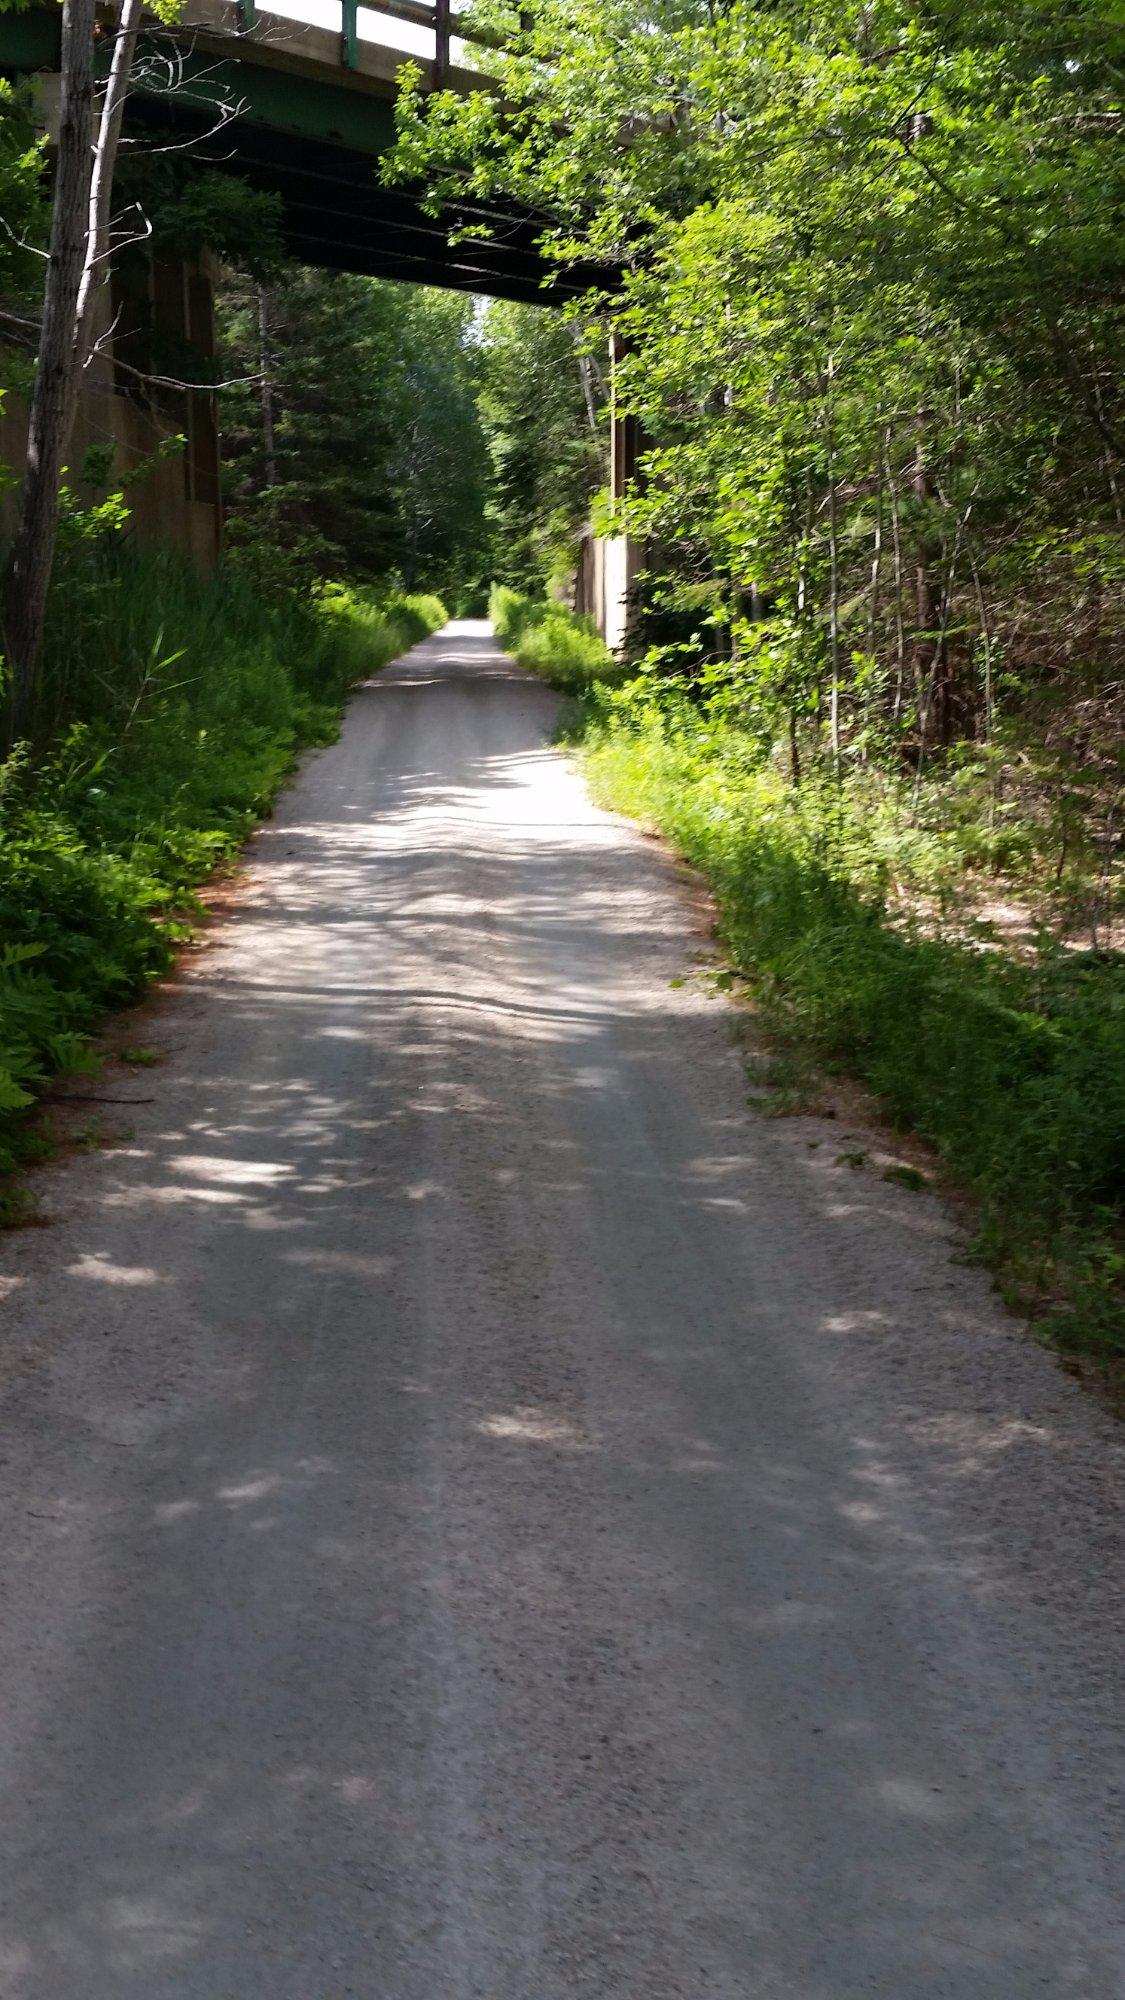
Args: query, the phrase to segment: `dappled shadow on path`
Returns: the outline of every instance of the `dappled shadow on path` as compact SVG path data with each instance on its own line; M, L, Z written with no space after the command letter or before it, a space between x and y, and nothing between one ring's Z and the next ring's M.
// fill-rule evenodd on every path
M89 1581L50 1672L52 1702L13 1758L0 1987L13 2000L266 1993L278 2000L361 1994L379 2000L561 2000L568 1995L980 1998L1084 1990L1064 1884L1043 1894L1034 1812L1012 1829L967 1677L956 1730L928 1653L944 1615L954 1646L973 1644L972 1596L1001 1586L972 1512L1008 1453L1050 1454L1051 1432L990 1416L973 1375L947 1383L943 1421L923 1439L959 1507L940 1542L913 1521L893 1453L832 1397L832 1357L856 1342L896 1347L944 1323L993 1339L981 1292L946 1292L942 1230L930 1205L888 1188L865 1192L744 1117L720 1018L683 974L685 918L666 862L596 813L545 742L554 699L461 631L432 642L359 695L340 746L313 763L262 838L243 905L158 1027L168 1062L126 1148L84 1166L84 1204L53 1231L51 1270L29 1249L23 1296L69 1335L7 1390L5 1433L26 1438L34 1507L13 1592L62 1593L78 1564ZM895 1257L870 1253L891 1223Z

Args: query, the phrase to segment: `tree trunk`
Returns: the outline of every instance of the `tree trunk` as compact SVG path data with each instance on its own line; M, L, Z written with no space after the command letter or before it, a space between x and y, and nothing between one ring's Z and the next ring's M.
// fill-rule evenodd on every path
M278 485L278 470L276 454L276 423L273 357L270 341L267 291L264 286L259 285L257 291L260 378L260 402L263 436L264 466L264 478L267 488Z
M791 707L788 719L790 762L790 776L793 787L798 790L801 785L802 774L797 716L796 709Z
M85 366L93 350L95 326L94 303L108 267L113 184L127 90L132 71L144 0L122 0L121 15L116 31L109 75L101 108L88 203L88 228L84 265L77 302L75 342L81 366Z
M34 721L37 665L41 649L46 600L56 541L59 487L77 405L82 359L76 344L77 305L84 272L93 164L91 125L93 107L95 0L65 0L63 16L60 125L48 268L36 372L32 394L20 518L10 560L6 594L5 641L10 677L10 723L13 738L26 734Z
M930 666L929 656L936 619L936 608L925 512L932 491L922 443L920 437L915 448L912 488L918 511L915 551L915 587L914 620L915 624L914 663L915 691L924 739L929 720L936 721L940 733L944 718L944 693L940 659L934 663L934 680L927 699L927 676Z
M895 725L899 723L903 707L906 663L905 617L903 607L904 573L900 519L898 485L891 457L891 428L889 424L884 434L883 465L888 492L892 533L894 607L896 646L896 680L892 714Z
M831 677L830 700L830 752L834 777L839 781L841 768L840 714L841 649L840 640L838 498L833 393L835 369L834 357L829 354L825 382L825 412L827 432L829 541L830 546L829 637Z

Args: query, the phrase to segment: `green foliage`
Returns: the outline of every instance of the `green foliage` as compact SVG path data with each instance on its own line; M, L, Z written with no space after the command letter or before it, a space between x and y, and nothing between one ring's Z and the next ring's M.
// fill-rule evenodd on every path
M115 177L120 201L136 201L150 224L154 249L177 258L196 258L206 249L214 253L231 270L265 283L278 279L285 262L280 196L255 188L238 176L203 167L188 154L171 152L128 159Z
M559 604L527 598L503 585L493 587L489 602L489 617L502 644L524 665L563 693L582 694L597 684L609 685L621 679L625 671L614 659L588 619L576 617Z
M550 219L543 248L566 266L596 258L619 272L578 314L605 313L624 338L614 393L646 438L638 481L609 524L644 539L649 557L633 686L592 692L591 772L610 797L667 829L715 882L733 955L785 1032L867 1075L899 1118L927 1133L981 1198L988 1254L1044 1304L1070 1300L1069 1339L1120 1344L1125 1080L1121 957L1065 949L1077 930L1104 945L1121 876L1125 658L1125 388L1118 363L1125 313L1124 16L1091 0L921 7L911 0L543 0L531 12L480 0L474 15L500 34L487 94L405 92L395 172L427 183L434 200L514 198ZM1055 930L1055 943L1007 945L972 913L1008 890ZM498 602L520 658L557 658L561 620ZM515 372L496 375L494 434L535 436ZM546 354L555 335L528 321L520 339Z
M347 664L349 686L358 678L376 672L447 622L448 613L441 599L434 594L397 592L383 596L372 590L330 582L314 594L313 603L317 617L331 634L333 649L342 664Z
M488 615L496 634L503 646L515 652L526 628L546 615L546 604L540 600L534 600L503 584L493 585L489 596Z
M0 768L0 1166L11 1165L20 1144L21 1116L51 1073L81 1064L87 1036L102 1010L136 996L182 938L193 888L236 848L257 816L265 812L301 744L330 740L349 687L445 621L436 598L377 598L367 591L334 586L305 599L267 606L229 569L205 581L172 557L146 556L103 542L77 541L63 556L51 597L44 668L45 697L53 723L48 751L35 762L19 747Z
M392 373L391 414L395 443L390 485L402 523L402 547L397 568L409 588L433 587L456 602L488 579L485 504L490 472L478 400L481 359L475 301L453 294L392 284L380 288L392 294L398 321L398 366Z
M24 93L0 77L0 210L5 226L0 232L0 297L22 298L37 278L39 260L23 245L40 241L45 234L46 224L41 185L43 162L42 142L37 138Z
M273 594L341 573L385 587L395 577L412 589L431 582L456 601L484 570L486 454L475 402L478 351L471 301L394 284L291 268L265 289L234 281L222 293L220 316L224 371L247 385L224 392L223 414L231 555L257 588Z
M1054 814L1062 792L1086 799L1058 850L1064 872L1083 842L1092 895L1117 836L1125 718L1125 386L1118 362L1125 318L1125 169L1120 92L1125 19L1085 0L999 9L991 0L936 7L905 0L543 0L526 16L499 0L479 0L477 14L507 38L488 66L500 88L475 96L407 91L401 102L397 173L426 180L434 197L516 198L552 219L543 246L564 265L595 257L619 266L620 282L596 301L627 342L615 389L647 437L638 484L616 518L649 548L645 640L673 648L676 668L727 700L764 742L786 737L801 763L910 769L921 787L961 744L1012 752L993 766L998 789L1019 788L1033 817ZM518 441L525 414L516 370L489 424ZM1050 728L1049 785L1036 797L1022 759ZM559 335L529 319L521 334L526 376Z
M598 413L598 376L591 357L580 352L578 333L561 315L522 305L493 302L484 318L479 397L481 420L490 455L492 474L488 501L492 574L502 582L535 596L573 569L577 538L588 519L593 491L604 482L608 435Z
M1109 1353L1125 1348L1119 1236L1125 1189L1125 962L1110 954L1065 952L1048 944L1020 957L887 920L887 870L874 866L868 808L831 784L792 787L765 764L754 741L682 699L669 701L649 684L634 682L620 692L596 691L587 707L586 763L596 794L608 803L660 827L704 873L716 891L725 941L777 1033L863 1074L898 1122L924 1134L981 1201L983 1252L1064 1344Z

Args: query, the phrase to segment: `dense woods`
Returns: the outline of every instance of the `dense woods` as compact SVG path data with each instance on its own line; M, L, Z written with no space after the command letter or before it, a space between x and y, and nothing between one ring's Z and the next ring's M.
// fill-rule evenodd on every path
M629 346L617 387L648 439L626 522L651 550L637 639L649 662L736 706L767 741L785 735L794 779L807 762L908 773L917 791L940 753L961 814L982 804L986 857L1002 866L1034 820L1036 859L1098 945L1104 938L1120 800L1122 625L1122 261L1121 28L1097 5L886 4L590 5L543 0L500 65L503 97L407 101L400 170L426 173L438 195L469 171L476 190L504 190L552 213L559 259L590 253L621 265L621 295L602 302Z
M224 395L223 420L228 505L228 548L240 568L270 590L325 575L378 583L393 575L412 588L437 588L454 602L486 582L485 494L488 462L476 400L480 355L472 300L410 287L291 268L271 285L229 283L220 300L220 330L225 374L249 385Z

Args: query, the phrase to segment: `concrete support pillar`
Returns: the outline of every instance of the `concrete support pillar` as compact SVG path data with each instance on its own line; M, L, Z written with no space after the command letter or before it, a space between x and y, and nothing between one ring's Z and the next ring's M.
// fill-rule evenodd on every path
M191 261L172 254L153 257L146 246L135 246L114 264L111 280L114 312L113 352L117 375L114 420L122 469L152 455L164 435L184 435L186 447L180 456L157 464L137 492L135 524L139 539L179 546L203 569L212 566L221 551L222 529L217 398L209 388L183 390L143 378L184 372L187 378L204 371L215 352L213 291L217 267L209 252Z
M603 542L601 563L602 599L599 625L608 647L615 652L622 650L627 635L632 591L641 568L641 546L633 536L616 533ZM624 338L614 329L610 342L610 499L615 506L626 498L635 481L638 450L638 429L636 417L620 409L618 393L620 363L624 354Z

